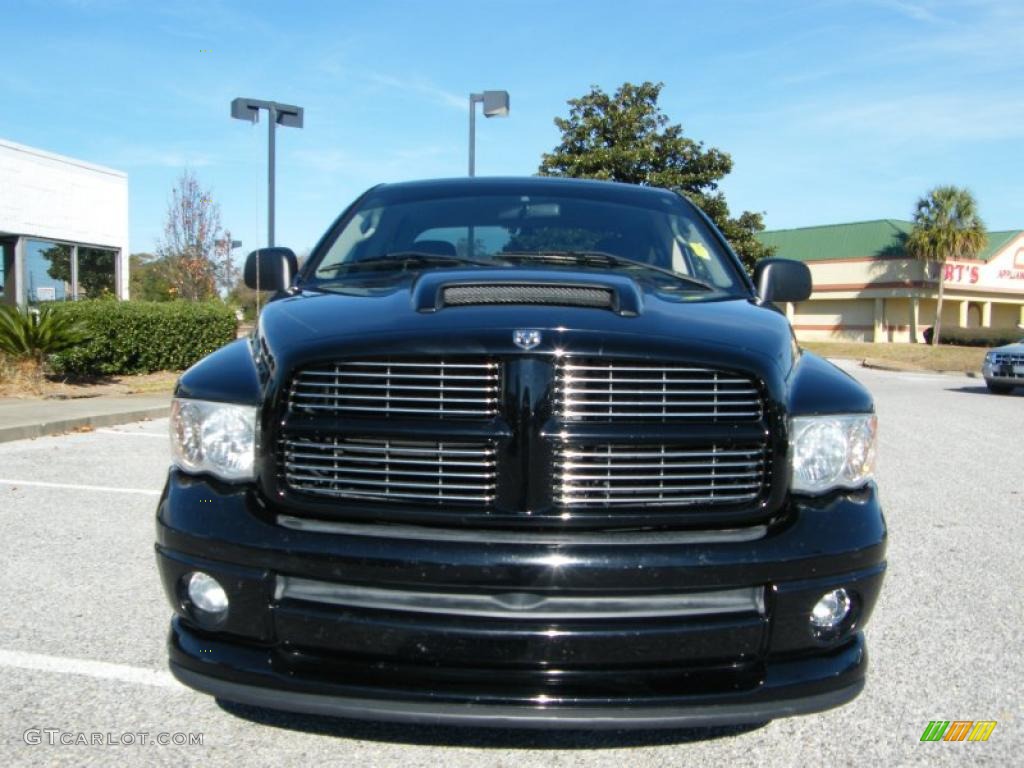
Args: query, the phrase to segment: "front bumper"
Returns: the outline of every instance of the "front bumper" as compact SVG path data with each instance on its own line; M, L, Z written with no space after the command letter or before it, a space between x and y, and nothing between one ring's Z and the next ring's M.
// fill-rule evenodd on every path
M1013 387L1024 387L1024 377L1018 376L994 375L985 374L984 377L987 384L992 384Z
M646 728L752 722L827 709L853 699L863 687L867 657L861 629L873 609L884 574L885 527L875 488L794 505L779 522L758 528L721 532L606 534L503 534L493 531L433 532L408 526L356 525L318 528L283 519L251 489L224 486L172 472L158 511L157 557L165 590L178 615L172 622L169 645L172 672L187 685L225 699L280 709L362 718L505 726ZM572 605L612 596L646 605L666 596L707 596L749 589L761 596L753 604L717 612L639 617L592 615L497 614L423 612L416 606L353 604L291 594L281 586L290 581L344 587L343 594L429 595L468 598L517 596L508 605L573 598ZM231 599L227 617L214 628L191 615L180 594L183 576L200 569L219 579ZM840 586L855 594L855 609L841 636L814 638L807 617L820 595Z

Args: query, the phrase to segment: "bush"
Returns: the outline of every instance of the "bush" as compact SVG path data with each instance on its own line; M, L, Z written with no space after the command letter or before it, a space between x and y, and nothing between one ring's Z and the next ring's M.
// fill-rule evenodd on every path
M61 314L48 304L36 309L19 309L12 306L0 307L0 351L17 360L31 360L40 366L50 354L70 349L84 341L89 335L84 325L74 318Z
M163 370L183 370L214 350L235 339L237 322L233 310L222 302L157 302L135 301L114 302L94 300L65 303L54 308L59 315L82 323L89 332L89 341L52 357L53 368L59 372L83 375L147 373Z
M940 338L940 345L949 345L979 347L997 347L1017 342L1024 338L1024 330L1009 328L996 329L990 328L956 328L943 328Z

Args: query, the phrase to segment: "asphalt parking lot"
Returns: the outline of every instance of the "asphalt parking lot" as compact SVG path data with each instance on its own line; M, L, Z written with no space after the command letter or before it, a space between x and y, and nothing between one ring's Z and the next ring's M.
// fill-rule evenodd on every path
M879 481L890 530L888 579L867 635L872 656L867 691L851 705L824 714L776 721L758 728L636 733L556 733L440 729L338 721L220 705L179 685L166 673L164 643L169 611L157 579L152 548L154 508L169 458L164 420L0 445L0 587L4 596L0 630L0 734L9 765L124 764L282 765L303 764L436 766L725 765L729 766L1019 764L1024 746L1021 584L1024 580L1024 389L1007 398L988 394L981 380L955 376L891 373L860 369L850 370L874 392L882 427ZM921 743L919 739L929 720L998 720L988 743ZM162 734L202 734L202 744L142 744ZM59 744L95 733L130 744Z

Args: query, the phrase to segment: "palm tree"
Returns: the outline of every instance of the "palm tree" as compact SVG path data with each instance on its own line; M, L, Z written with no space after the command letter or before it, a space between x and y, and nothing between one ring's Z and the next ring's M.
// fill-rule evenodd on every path
M914 226L906 241L906 250L912 257L925 262L935 262L940 265L939 276L939 288L932 342L933 346L939 344L945 275L942 266L947 260L975 258L988 241L984 225L978 214L976 201L968 189L951 186L937 186L917 202L913 220Z

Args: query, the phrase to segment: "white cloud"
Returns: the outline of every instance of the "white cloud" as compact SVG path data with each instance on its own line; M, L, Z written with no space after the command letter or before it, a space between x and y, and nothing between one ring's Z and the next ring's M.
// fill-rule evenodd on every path
M984 93L958 94L941 92L913 94L898 98L865 100L858 103L836 104L831 106L817 105L813 120L822 130L869 134L881 139L899 143L939 143L969 141L1000 140L1024 137L1024 102Z
M110 163L119 167L140 167L144 166L155 167L180 168L188 167L193 168L206 167L215 164L215 158L208 153L185 148L171 147L161 147L138 145L131 145L120 148Z
M463 96L443 89L422 78L417 77L405 78L399 78L380 73L369 73L366 78L373 84L422 95L440 105L463 111L468 109L468 93Z
M941 18L930 8L928 4L920 2L910 2L906 0L873 0L874 4L890 10L915 21L930 23L935 23L941 21Z

